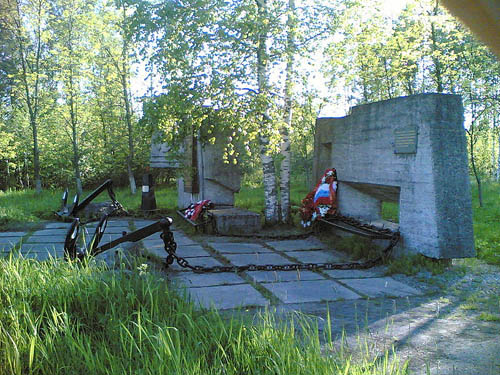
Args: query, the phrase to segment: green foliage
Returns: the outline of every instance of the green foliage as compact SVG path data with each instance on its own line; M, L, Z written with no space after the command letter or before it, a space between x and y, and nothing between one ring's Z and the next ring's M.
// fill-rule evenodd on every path
M416 255L408 255L392 259L388 261L386 274L389 275L398 273L402 273L409 276L414 275L422 271L428 271L435 275L443 273L446 267L446 263L442 261L426 257L417 253Z
M478 319L483 321L490 322L500 322L500 315L498 314L493 314L485 312L483 312L479 315Z
M493 264L500 265L500 203L499 199L500 193L500 183L488 183L483 186L483 198L484 202L483 207L479 207L479 203L477 199L477 186L472 185L473 209L473 216L475 243L476 250L479 258L484 260L488 263Z
M386 201L382 202L382 210L381 215L384 220L387 220L395 223L399 223L399 204L394 202L384 202Z
M279 322L270 313L264 312L254 321L249 322L241 315L223 316L214 310L198 310L168 286L164 279L149 273L142 264L134 272L112 271L96 266L83 266L56 261L40 262L12 258L0 260L0 373L13 374L49 374L53 375L83 373L96 374L266 374L342 374L346 375L407 374L407 362L401 364L393 352L374 360L367 352L354 359L345 354L345 348L335 352L331 336L327 334L322 339L316 323L301 316L289 321ZM328 328L332 324L327 316Z

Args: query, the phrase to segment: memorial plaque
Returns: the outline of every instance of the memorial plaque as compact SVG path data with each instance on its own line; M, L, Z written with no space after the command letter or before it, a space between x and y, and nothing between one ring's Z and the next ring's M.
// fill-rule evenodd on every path
M416 153L417 149L417 135L418 135L416 126L410 126L412 127L407 127L399 129L394 130L394 153L399 154L411 154Z

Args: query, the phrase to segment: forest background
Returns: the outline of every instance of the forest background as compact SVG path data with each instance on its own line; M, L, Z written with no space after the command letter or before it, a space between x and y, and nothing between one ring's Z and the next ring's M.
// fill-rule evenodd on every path
M234 0L186 0L164 1L126 0L0 0L0 189L5 191L27 189L93 188L109 177L118 185L127 185L135 192L135 180L147 170L152 136L160 132L176 151L187 134L200 134L205 142L213 142L218 135L227 141L224 157L228 163L239 163L244 171L246 185L264 185L266 222L290 221L290 182L310 186L315 118L328 106L341 108L406 95L430 92L460 94L464 103L471 175L478 186L479 202L482 206L481 182L500 179L500 64L491 52L435 1L409 0L397 15L388 15L379 0L356 1ZM138 66L146 73L145 83L149 88L144 96L137 97L131 93L131 82ZM156 171L159 182L175 183L175 171ZM330 96L318 87L318 75L326 85Z

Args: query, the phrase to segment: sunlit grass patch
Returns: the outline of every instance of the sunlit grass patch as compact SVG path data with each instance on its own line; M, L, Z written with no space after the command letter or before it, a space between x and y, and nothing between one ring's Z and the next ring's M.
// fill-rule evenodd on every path
M0 373L13 374L232 374L342 374L350 375L405 374L407 363L401 363L393 353L375 358L363 352L354 359L342 350L335 350L331 335L321 336L316 321L300 316L280 322L272 313L264 312L251 321L236 313L221 315L217 311L198 309L181 295L170 288L165 280L147 272L142 268L133 272L111 271L103 267L75 265L56 261L40 262L12 258L0 260Z

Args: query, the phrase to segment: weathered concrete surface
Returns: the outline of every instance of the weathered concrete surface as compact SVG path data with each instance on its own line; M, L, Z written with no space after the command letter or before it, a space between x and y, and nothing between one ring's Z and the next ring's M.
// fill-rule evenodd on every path
M215 221L216 228L218 233L226 235L231 234L248 234L257 232L261 227L261 222L260 215L254 212L239 208L231 208L210 210L211 215L212 214Z
M260 244L254 243L244 243L212 242L208 242L208 245L214 249L218 252L223 254L226 253L269 253L273 251L265 247Z
M253 281L258 282L270 283L277 282L301 281L320 280L324 280L324 277L318 273L313 272L309 271L271 271L273 272L265 271L254 271L246 273L252 278Z
M472 215L465 132L463 125L463 109L460 96L439 94L422 94L352 107L351 115L341 118L319 118L316 123L314 170L314 182L320 177L326 168L336 167L339 182L338 193L339 210L344 215L356 217L369 221L380 218L381 201L398 201L400 211L399 224L402 237L401 246L406 252L421 253L432 258L451 258L470 257L475 255L472 225ZM404 143L410 144L416 142L416 152L395 153Z
M265 306L269 304L269 301L265 298L256 290L251 286L247 284L239 284L237 285L227 285L207 287L193 288L188 289L190 295L193 300L198 302L202 306L207 308L214 307L221 309L235 308L249 306Z
M173 280L174 280L188 287L198 287L219 286L226 285L245 284L248 282L246 280L236 274L232 273L222 273L204 274L200 274L188 272L182 272L177 275L173 276Z
M356 299L358 299L362 297L334 281L328 280L313 280L311 281L295 281L275 283L263 283L262 285L279 298L284 303L304 303L322 301L330 301Z
M290 240L270 241L266 242L267 245L272 247L276 250L283 251L308 250L312 250L323 249L325 248L325 244L318 240L314 238L307 238L309 239Z
M225 254L224 257L228 259L231 263L237 266L251 264L259 265L274 264L286 264L291 263L288 259L278 254L265 253L257 254Z
M353 279L339 279L339 282L349 287L358 291L371 298L382 297L403 297L411 295L417 295L421 294L421 291L397 281L389 277L383 277L381 278Z
M2 240L10 238L19 238L27 234L25 233L27 232L0 232L0 240Z
M337 263L343 261L343 257L338 254L331 252L316 250L318 251L302 251L284 252L287 256L292 257L300 262L305 263Z
M186 182L186 175L178 179L178 206L182 208L186 207L190 204L201 200L210 199L216 206L221 205L234 206L234 194L240 190L241 172L238 164L228 163L224 162L224 150L227 145L226 139L222 136L218 135L214 145L208 142L202 143L198 139L192 140L189 136L185 143L185 162L183 167L185 173L192 173L188 180L196 180L195 184L191 181Z

